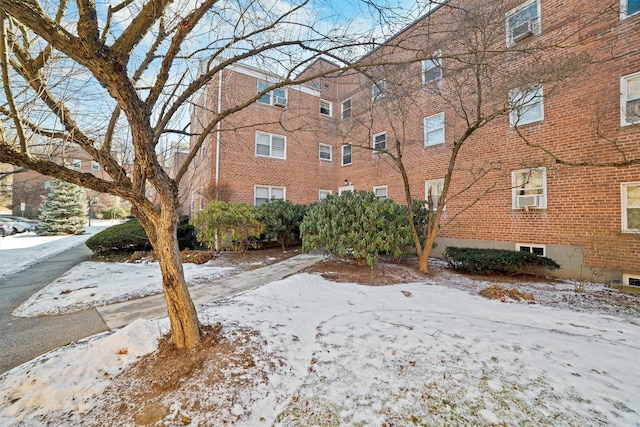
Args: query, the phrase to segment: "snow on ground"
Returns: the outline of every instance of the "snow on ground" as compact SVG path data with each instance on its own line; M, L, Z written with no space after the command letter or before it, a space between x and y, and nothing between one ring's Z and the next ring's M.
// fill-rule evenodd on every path
M65 313L82 310L90 307L101 306L131 299L160 293L162 289L161 271L157 262L135 263L84 262L79 264L32 296L11 313L15 316L27 317ZM213 281L233 273L237 270L231 267L220 267L208 265L183 264L186 279L189 285Z
M536 305L506 304L489 300L448 287L420 283L375 287L329 282L318 275L300 274L198 309L204 323L236 324L257 329L268 344L266 350L272 360L282 360L259 389L233 393L235 425L321 426L444 425L640 425L640 327L618 317L570 311ZM98 406L108 378L127 367L136 357L153 351L159 336L168 329L166 319L151 321L138 321L122 329L99 335L54 351L14 369L0 377L0 419L5 426L92 425L91 408ZM192 426L213 426L221 424L201 413L190 413ZM202 397L183 396L184 401Z
M118 223L118 221L92 220L92 226L86 228L84 234L78 235L46 236L40 236L32 232L17 234L5 237L0 239L0 258L2 261L2 268L0 268L0 278L14 274L27 268L43 260L63 252L84 242L93 235L102 230L110 226Z

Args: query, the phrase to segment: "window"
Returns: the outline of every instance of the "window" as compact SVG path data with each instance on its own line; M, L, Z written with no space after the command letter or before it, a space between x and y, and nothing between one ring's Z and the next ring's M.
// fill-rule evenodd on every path
M431 59L427 59L422 61L422 83L426 84L439 79L442 77L442 73L440 53L439 51L433 54Z
M522 209L529 210L529 208L547 208L546 197L546 168L538 168L536 169L530 169L515 171L512 172L512 209Z
M80 159L73 159L72 161L72 165L73 169L81 169L81 165L82 163Z
M375 101L379 99L384 98L386 94L385 92L385 88L386 84L384 80L378 82L373 85L372 90L372 101Z
M640 12L640 0L621 0L621 19L622 19Z
M387 146L387 137L386 132L382 132L384 133L380 133L373 136L373 149L379 151L386 150Z
M506 41L508 48L534 34L540 34L540 9L539 0L530 0L507 13L506 18Z
M442 144L445 142L444 117L444 112L428 117L424 119L425 147L433 145Z
M352 146L350 145L343 145L341 148L341 165L344 166L352 164Z
M323 189L319 190L319 200L322 200L328 198L326 197L332 194L332 191L330 190L321 190Z
M386 185L384 186L374 186L373 188L373 192L375 195L379 200L383 200L387 199L387 187Z
M352 116L352 104L351 99L346 99L348 100L343 101L341 105L341 116L342 120L349 118Z
M92 161L92 167L91 165L92 170L96 171L99 170L100 170L100 166L98 162L94 161Z
M204 210L204 189L201 187L199 195L199 209L200 211Z
M320 160L328 161L332 161L332 146L330 145L320 143L319 146L319 156Z
M621 78L621 86L620 90L621 94L621 126L625 126L640 122L640 72L630 75Z
M320 100L320 115L328 117L332 117L332 103L328 101L324 100Z
M256 134L256 155L281 159L286 159L286 138L283 136L261 132L257 131Z
M191 193L190 203L189 210L191 215L193 215L194 211L195 201L195 197L194 193Z
M51 188L51 180L50 182L49 180L44 182L44 189L46 190L50 190Z
M285 187L259 186L255 185L254 190L254 202L255 206L259 206L271 200L285 199Z
M631 232L640 232L640 182L628 183L621 184L622 212L622 231Z
M285 88L277 88L265 93L258 98L258 102L260 103L282 107L287 107L287 96ZM267 89L270 85L269 83L258 81L257 88L258 93L263 91Z
M546 256L546 252L545 247L544 245L526 244L516 243L516 251L523 252L531 253L542 256Z
M622 282L624 285L631 286L636 286L640 287L640 275L637 274L623 273L623 278Z
M440 198L443 190L444 183L444 179L438 179L434 180L425 180L425 199L427 202L426 206L429 207L428 201L429 199L429 194L431 194L431 198L433 202L433 208L434 212L438 207Z
M525 88L515 89L509 92L509 99L511 110L509 118L511 126L519 126L544 120L543 96L542 85L538 84Z

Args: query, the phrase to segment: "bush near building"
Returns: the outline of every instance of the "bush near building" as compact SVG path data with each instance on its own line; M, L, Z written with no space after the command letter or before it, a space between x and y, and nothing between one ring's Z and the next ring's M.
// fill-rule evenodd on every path
M196 213L191 222L197 229L197 240L212 251L225 249L237 251L243 256L249 247L255 244L257 240L265 230L265 226L258 218L258 211L256 207L243 203L225 202L213 199L203 210Z
M552 259L542 256L526 252L497 249L475 248L463 248L450 246L445 249L444 256L450 267L461 272L479 274L506 274L529 273L538 273L545 270L557 269L561 267Z
M152 249L150 242L141 224L136 219L132 219L127 222L110 227L98 233L87 240L86 245L93 251L95 255L109 255L123 253L132 253L138 251L148 251ZM178 238L180 250L191 249L197 248L197 244L194 227L188 223L188 218L184 217L178 227Z
M295 205L289 201L280 199L267 202L258 207L258 218L265 226L265 230L264 234L267 239L275 239L281 245L283 252L290 246L295 243L300 241L300 225L304 218L306 211L306 206L302 205Z
M406 207L397 206L392 200L381 201L371 192L363 191L353 192L349 191L337 196L329 196L311 206L300 227L303 246L303 250L310 251L324 246L325 252L344 257L354 257L360 266L368 265L372 267L376 264L379 254L384 253L399 257L410 242L410 233Z

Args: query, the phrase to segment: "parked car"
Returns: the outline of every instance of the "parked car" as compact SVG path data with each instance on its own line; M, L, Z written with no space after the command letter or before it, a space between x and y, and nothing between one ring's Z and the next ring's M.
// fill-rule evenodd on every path
M7 220L19 223L19 229L24 228L24 231L36 231L38 227L38 221L26 218L8 215L0 215L1 218L6 218Z
M0 215L0 221L6 224L11 227L13 233L22 233L26 231L30 231L33 229L33 225L26 222L21 219L22 218ZM19 218L16 220L12 219L14 218Z
M3 222L0 222L0 237L4 237L12 234L12 228L7 224Z

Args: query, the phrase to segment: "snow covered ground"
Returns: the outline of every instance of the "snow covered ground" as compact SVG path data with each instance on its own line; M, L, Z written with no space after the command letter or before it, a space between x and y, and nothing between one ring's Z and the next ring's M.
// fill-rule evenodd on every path
M373 287L327 281L318 275L299 274L198 309L201 320L208 324L239 325L257 330L264 341L269 360L255 360L257 366L272 366L265 381L245 390L208 392L160 402L173 409L161 425L179 425L176 414L185 412L185 402L206 398L219 399L227 395L234 402L223 420L233 425L323 426L486 425L587 425L640 426L640 327L622 318L602 314L582 313L537 305L499 303L449 287L420 283ZM143 355L155 351L160 334L167 331L168 323L166 318L149 321L138 321L122 329L98 335L49 353L0 376L0 426L100 425L92 409L100 406L104 390L116 376ZM86 263L38 297L38 307L63 307L59 292L71 286L84 287L83 274L89 275L93 267ZM91 289L97 295L114 295L122 278L103 270ZM192 425L216 426L224 423L204 411L186 411ZM134 277L146 288L159 279L147 272ZM137 270L145 266L125 264L113 268ZM113 425L133 425L133 419L124 424L113 418ZM64 300L70 305L84 304L81 300Z

